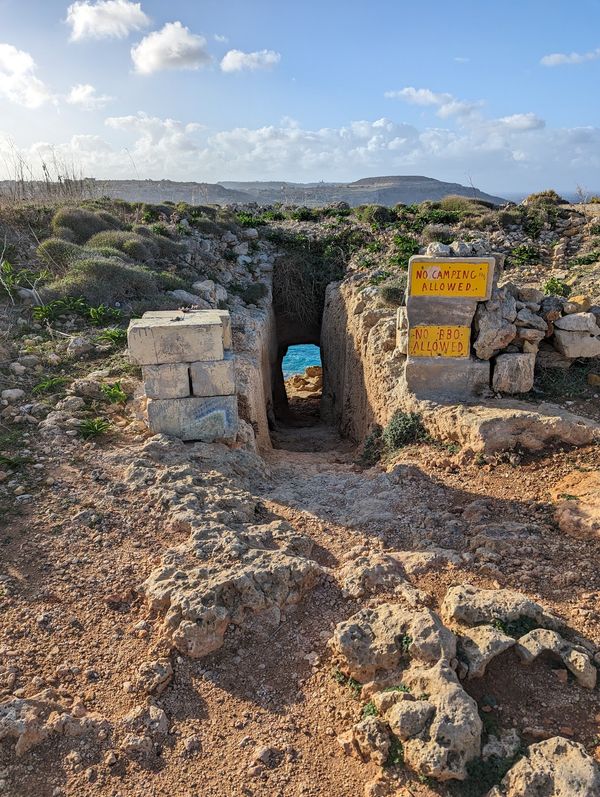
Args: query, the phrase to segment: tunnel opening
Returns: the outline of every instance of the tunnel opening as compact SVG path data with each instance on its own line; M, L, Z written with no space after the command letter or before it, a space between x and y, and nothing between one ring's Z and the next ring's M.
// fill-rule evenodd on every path
M273 266L273 298L274 332L271 350L271 402L270 435L274 447L288 447L280 444L282 431L289 441L292 436L305 434L299 428L305 426L305 433L311 436L307 427L322 427L321 411L322 373L311 371L308 375L310 386L306 381L305 368L324 366L321 360L321 335L327 285L343 278L349 253L346 243L347 232L329 231L324 235L316 234L312 228L305 231L279 229L275 234L275 239L280 248L280 254Z
M320 421L320 403L322 394L323 378L320 346L309 343L289 346L283 356L281 366L287 403L286 414L286 424L297 427L314 425Z

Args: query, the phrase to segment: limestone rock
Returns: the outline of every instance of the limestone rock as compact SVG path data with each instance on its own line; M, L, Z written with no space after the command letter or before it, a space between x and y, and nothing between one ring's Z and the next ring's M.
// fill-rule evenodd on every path
M13 389L6 389L1 392L1 398L11 404L15 403L25 398L25 392L21 389L15 388Z
M442 604L441 613L445 621L453 621L473 626L498 620L506 624L526 618L542 627L555 628L558 624L558 619L549 614L538 604L523 594L509 589L484 589L465 584L449 588Z
M102 729L106 730L109 726L108 721L96 714L87 714L84 709L79 716L70 713L70 709L64 706L58 693L51 689L46 689L39 693L27 698L10 697L0 704L0 741L11 738L16 740L15 755L21 756L53 734L68 736L76 736Z
M598 335L600 331L596 322L596 318L594 314L589 312L579 312L574 314L564 316L555 320L554 323L555 328L568 331L573 331L590 332Z
M553 488L552 493L553 498L559 501L556 508L555 516L561 530L570 536L586 539L600 539L600 473L596 471L585 473L577 471L566 476Z
M530 664L542 653L549 652L559 657L575 677L581 686L588 689L593 689L596 683L597 671L589 656L583 649L579 649L563 638L555 631L540 628L533 630L519 639L515 649L520 659L526 664Z
M91 352L95 349L94 344L86 338L78 336L71 339L67 347L67 353L75 357L79 357Z
M343 589L350 596L356 598L369 594L379 587L385 587L393 589L399 582L404 580L403 575L403 570L397 558L387 553L375 551L360 552L350 551L346 557L346 561L339 574Z
M526 307L519 310L515 321L516 327L528 327L542 331L545 333L547 329L547 322L538 315L530 310L530 309Z
M556 348L561 354L572 359L581 357L590 358L600 356L600 332L596 334L588 331L571 331L560 329L555 329L553 341Z
M504 348L516 337L517 331L515 323L517 312L514 296L505 289L499 289L493 293L490 300L479 304L475 316L475 326L477 334L474 344L474 350L480 359L487 360Z
M459 636L458 645L459 658L466 662L468 669L468 675L469 679L483 676L489 663L496 657L515 644L515 639L507 635L492 625L481 625L473 628Z
M413 694L428 694L427 700L436 707L433 715L420 733L407 739L404 744L405 764L419 773L443 781L453 779L464 780L467 776L467 764L480 755L482 724L475 701L465 692L452 669L442 661L430 668L413 667L403 679L412 689Z
M546 298L544 292L534 286L526 285L517 289L518 291L518 298L524 302L534 302L539 304Z
M496 359L493 372L492 384L494 391L508 393L526 393L532 389L534 381L535 354L522 354L500 354Z
M500 732L499 736L492 734L489 735L487 740L483 747L481 756L484 761L491 758L502 759L512 759L519 751L521 747L521 740L517 731L515 728L510 728Z
M600 793L600 770L595 762L582 745L560 737L554 737L530 746L525 757L521 759L512 767L499 786L493 788L487 797L598 797Z
M392 672L408 662L409 658L432 664L440 659L449 660L454 657L456 650L456 640L453 633L444 627L438 617L428 609L412 610L399 605L385 603L373 609L367 608L360 611L352 617L338 624L330 644L333 652L343 660L343 669L360 682L370 681L380 675Z
M403 742L412 737L422 732L433 716L436 710L435 706L427 700L413 700L415 699L398 702L387 712L386 719L393 733L400 738Z
M366 761L372 760L381 766L385 764L388 757L390 746L390 737L388 728L386 724L380 720L374 717L367 717L356 724L351 731L352 735L352 742L362 759Z
M170 682L173 676L173 668L169 659L160 659L160 660L145 662L141 664L138 670L138 680L136 685L137 689L148 694L154 694L158 696L163 692Z

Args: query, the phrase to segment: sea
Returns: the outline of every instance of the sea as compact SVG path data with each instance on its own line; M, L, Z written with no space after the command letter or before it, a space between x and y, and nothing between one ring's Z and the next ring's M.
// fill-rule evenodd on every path
M304 373L305 369L310 366L321 366L320 347L310 344L290 346L282 362L282 367L284 380L296 374L300 374Z

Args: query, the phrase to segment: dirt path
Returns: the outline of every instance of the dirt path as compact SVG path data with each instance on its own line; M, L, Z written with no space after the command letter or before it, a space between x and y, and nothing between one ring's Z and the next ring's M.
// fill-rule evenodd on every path
M230 627L220 651L196 661L166 649L160 619L150 614L138 590L164 549L187 536L163 524L164 508L146 492L122 493L127 466L139 456L136 445L121 443L119 467L113 451L86 446L73 453L70 467L58 466L55 453L47 451L45 468L57 465L54 485L43 493L28 515L2 538L5 572L0 652L2 694L29 696L48 686L114 723L141 703L131 686L141 661L170 655L175 677L163 693L148 700L167 714L170 729L151 757L133 761L115 751L109 735L103 739L53 737L16 759L10 741L0 743L0 781L9 797L137 797L143 795L178 797L357 797L379 769L343 755L335 738L361 717L362 703L350 686L339 683L326 646L335 626L363 606L395 598L385 587L361 599L348 597L343 586L343 565L351 550L431 551L442 546L457 558L413 573L412 583L431 595L434 609L449 585L468 582L488 587L507 586L523 589L566 617L576 631L598 643L598 544L565 539L553 525L546 492L558 477L577 468L598 466L598 451L573 451L526 462L500 462L491 468L459 464L459 459L433 446L408 447L388 469L364 470L355 463L355 451L326 426L283 428L275 437L278 447L266 456L267 474L254 493L264 518L281 518L314 541L313 556L326 571L322 582L276 622L263 612L243 627ZM507 653L472 691L478 699L494 693L494 723L544 735L564 731L593 750L600 727L599 696L552 676L552 663L540 664L515 679L508 676L517 667ZM474 526L483 522L520 523L528 528L527 540L493 558L474 555L468 540ZM395 766L388 775L397 781L396 795L455 795L458 787L433 786Z

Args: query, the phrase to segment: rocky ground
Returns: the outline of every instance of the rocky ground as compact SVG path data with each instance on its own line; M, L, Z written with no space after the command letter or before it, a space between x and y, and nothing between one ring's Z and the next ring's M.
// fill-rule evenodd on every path
M477 453L442 436L403 446L369 468L364 450L319 421L320 375L315 371L292 380L289 417L270 431L275 448L258 455L247 434L232 449L218 444L186 444L147 433L137 369L128 361L118 334L103 335L125 321L95 325L67 313L49 322L35 319L26 304L3 305L2 369L3 404L0 433L0 794L21 797L247 796L428 797L541 797L600 794L600 700L596 681L600 658L600 585L597 486L600 458L598 445L548 445L534 454L519 447L499 454ZM182 268L193 298L214 307L226 294L234 324L234 351L250 359L268 305L274 245L248 229L192 233ZM558 391L560 402L590 418L597 417L597 397L586 371L576 395ZM526 268L509 276L518 285L534 281ZM515 249L524 233L514 229L504 248ZM590 249L590 237L575 231L579 248ZM248 288L263 281L261 296ZM97 418L108 424L92 433Z

